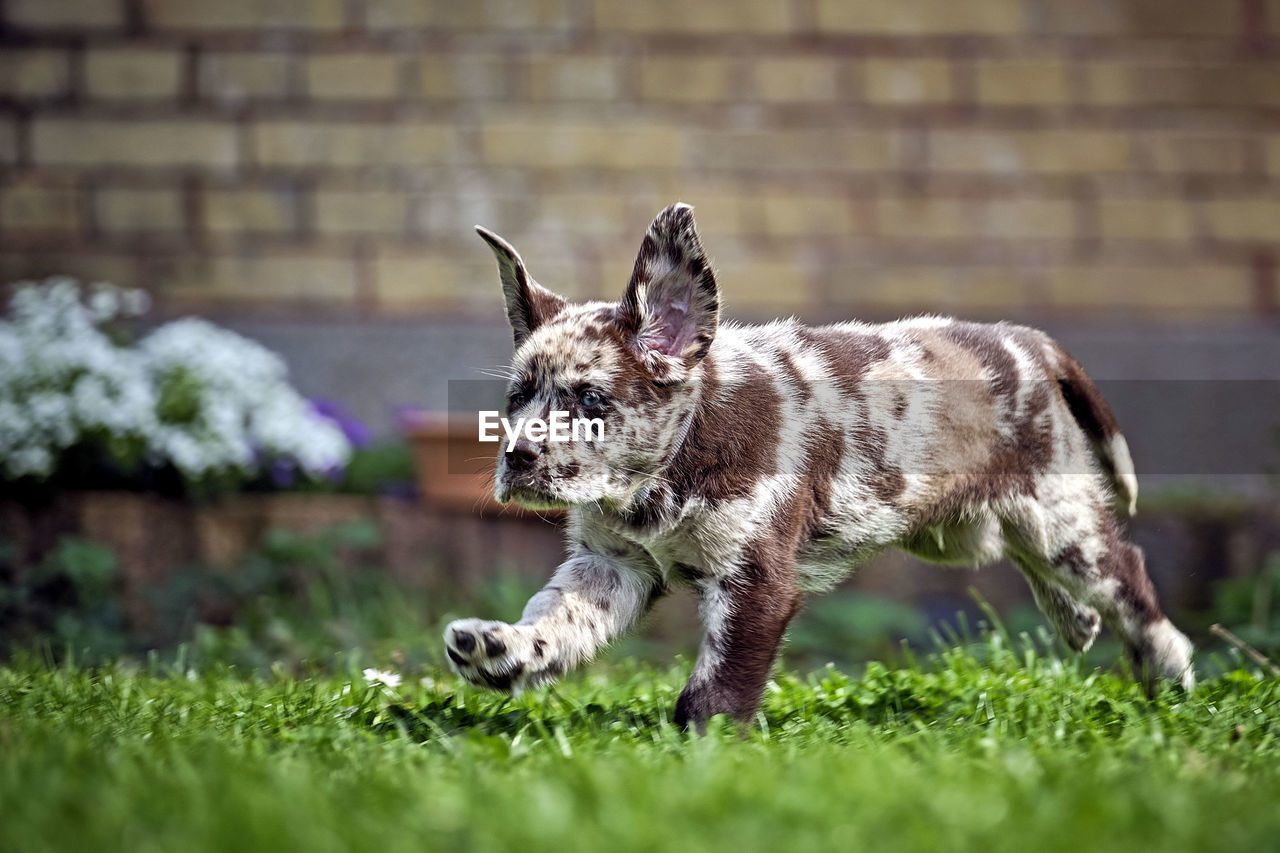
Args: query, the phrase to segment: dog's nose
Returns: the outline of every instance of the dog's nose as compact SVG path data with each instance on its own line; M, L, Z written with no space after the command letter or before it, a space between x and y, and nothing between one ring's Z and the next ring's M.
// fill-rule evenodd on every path
M526 470L532 467L542 453L542 445L520 437L508 454L508 464L515 470Z

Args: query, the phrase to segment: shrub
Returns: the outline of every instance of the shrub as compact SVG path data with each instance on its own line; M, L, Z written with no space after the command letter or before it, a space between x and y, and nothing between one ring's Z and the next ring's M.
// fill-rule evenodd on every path
M20 283L10 303L8 319L0 322L0 479L12 485L47 483L90 485L172 471L186 489L234 484L266 474L275 466L293 466L306 476L318 479L343 468L352 449L339 426L291 388L283 360L260 344L203 320L187 317L160 326L130 345L123 324L147 310L146 293L95 284L85 298L75 281L59 277L38 284Z

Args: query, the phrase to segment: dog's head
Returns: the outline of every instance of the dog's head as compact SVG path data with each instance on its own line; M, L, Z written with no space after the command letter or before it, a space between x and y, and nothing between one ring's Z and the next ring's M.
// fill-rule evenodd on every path
M512 447L504 438L497 464L495 494L500 503L513 500L535 509L596 502L622 508L654 481L687 430L697 398L700 363L710 349L718 325L719 291L695 228L692 207L678 203L660 212L646 233L621 301L572 304L533 281L518 253L500 237L482 228L476 229L495 253L515 345L505 412L513 429L522 419L567 424L556 441L554 435L539 440L524 430Z

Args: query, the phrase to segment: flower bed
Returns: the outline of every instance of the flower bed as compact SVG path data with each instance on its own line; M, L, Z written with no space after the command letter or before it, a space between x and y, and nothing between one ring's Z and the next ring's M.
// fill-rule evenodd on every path
M11 300L8 319L0 322L0 479L9 495L40 488L143 487L192 492L229 489L289 469L314 480L339 472L350 456L351 446L337 422L320 412L290 386L284 361L257 343L198 318L184 318L160 326L134 340L133 319L147 310L146 294L97 284L86 294L70 279L51 279L41 284L20 284Z

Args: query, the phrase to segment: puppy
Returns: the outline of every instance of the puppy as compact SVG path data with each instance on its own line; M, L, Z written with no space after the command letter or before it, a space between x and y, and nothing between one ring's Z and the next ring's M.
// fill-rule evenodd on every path
M811 328L790 320L749 327L719 321L720 295L688 205L663 209L647 231L620 303L571 304L533 281L516 251L496 234L477 228L496 256L515 346L507 403L510 420L563 413L604 422L604 434L578 441L504 440L496 468L496 498L534 508L567 507L568 556L515 624L475 619L456 620L445 629L446 653L458 673L474 684L510 692L552 681L627 630L675 583L696 588L706 631L693 672L674 709L677 724L698 727L716 713L747 721L755 712L785 630L807 593L827 589L877 552L892 545L935 563L975 566L1008 556L1026 576L1038 606L1072 649L1087 650L1104 622L1118 635L1149 690L1164 676L1192 689L1191 643L1162 613L1139 548L1127 541L1116 517L1134 512L1138 485L1127 445L1106 402L1079 364L1050 337L1034 328L923 317L879 325L852 322Z

